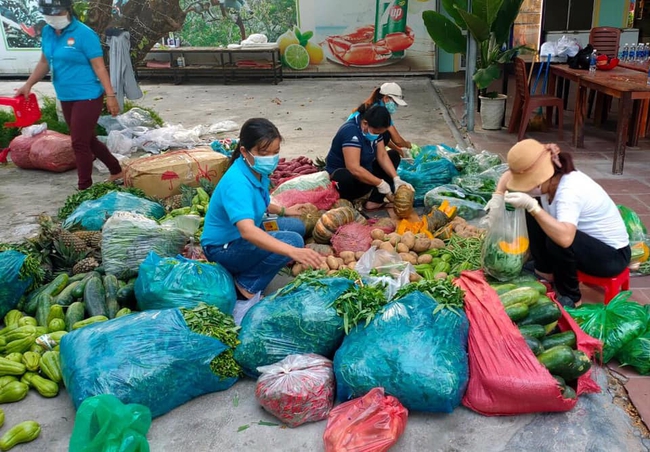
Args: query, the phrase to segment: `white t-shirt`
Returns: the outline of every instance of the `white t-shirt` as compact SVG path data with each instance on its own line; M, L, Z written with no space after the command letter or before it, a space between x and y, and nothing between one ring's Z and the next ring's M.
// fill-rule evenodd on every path
M541 197L542 208L559 221L575 225L578 230L616 249L623 248L629 244L628 234L621 216L615 204L603 188L588 176L580 171L573 171L561 177L553 202L549 205L547 194Z

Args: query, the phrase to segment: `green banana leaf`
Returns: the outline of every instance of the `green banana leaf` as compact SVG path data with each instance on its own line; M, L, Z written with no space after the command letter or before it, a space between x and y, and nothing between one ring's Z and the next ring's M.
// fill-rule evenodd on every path
M423 20L429 35L438 47L451 54L466 54L466 39L462 34L461 30L448 18L437 12L428 10L422 13Z

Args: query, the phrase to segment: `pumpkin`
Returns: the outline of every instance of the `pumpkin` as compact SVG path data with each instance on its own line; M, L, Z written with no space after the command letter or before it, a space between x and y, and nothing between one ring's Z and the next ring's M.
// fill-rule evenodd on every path
M512 242L499 241L499 247L503 252L508 254L517 255L525 253L529 247L529 239L526 237L520 236L515 238Z
M323 244L329 243L331 238L339 227L355 221L355 211L348 207L341 207L337 208L331 209L321 216L321 217L317 222L312 233L315 242Z
M306 203L304 207L303 212L299 217L305 226L306 236L310 236L316 224L322 213L314 204Z
M396 224L394 220L389 217L383 217L373 221L372 226L378 228L384 230L385 233L390 233L396 230Z
M446 214L437 208L433 208L427 216L428 230L432 232L436 231L444 226L449 223L450 219Z
M353 203L346 199L339 199L332 205L331 209L342 207L347 207L351 209L355 212L355 222L365 225L367 224L366 218L355 208Z
M397 190L394 196L393 203L395 212L398 218L403 219L409 217L413 210L414 196L414 191L402 184Z

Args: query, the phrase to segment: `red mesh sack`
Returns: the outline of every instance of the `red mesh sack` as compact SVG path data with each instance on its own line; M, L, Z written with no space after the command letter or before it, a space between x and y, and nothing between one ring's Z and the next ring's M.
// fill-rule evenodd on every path
M375 227L352 222L344 225L338 228L337 232L332 236L331 241L333 247L338 255L341 251L361 251L365 252L371 247L372 239L370 233Z
M37 136L39 138L31 145L30 159L35 168L53 172L64 172L76 168L76 163L74 151L72 147L70 136L55 132L51 132L44 136L42 134Z
M273 196L273 202L278 205L287 208L297 204L310 203L314 205L320 210L328 210L340 197L338 192L332 183L326 188L320 187L312 190L302 191L298 189L290 189Z
M30 157L30 150L31 146L35 141L44 135L40 134L39 135L32 137L21 135L14 138L9 145L11 161L20 168L27 169L34 169L35 167L32 163Z
M384 396L384 388L372 388L365 396L343 403L332 410L329 415L328 421L323 438L326 452L381 452L386 451L395 444L403 432L407 421L408 411L394 396Z
M326 419L334 403L335 383L332 362L328 359L316 354L304 354L302 355L289 355L281 361L272 365L257 367L261 374L257 382L255 394L256 398L262 407L290 427L296 427L304 423Z
M541 412L559 412L572 410L578 399L563 399L556 381L528 347L515 324L509 319L495 291L487 284L481 271L465 272L456 280L459 287L465 290L465 309L469 322L468 352L470 376L468 387L462 402L467 407L484 415L511 415ZM584 333L570 316L561 308L562 315L557 324L562 331L571 330L576 334L577 348L592 357L595 351L601 348L600 342ZM600 392L600 386L590 378L590 370L577 379L576 394Z

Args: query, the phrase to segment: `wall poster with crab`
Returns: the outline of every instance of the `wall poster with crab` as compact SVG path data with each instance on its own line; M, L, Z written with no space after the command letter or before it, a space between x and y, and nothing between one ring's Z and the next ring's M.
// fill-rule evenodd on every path
M45 23L38 9L38 0L1 0L0 5L0 73L27 73L31 70L25 70L24 67L33 68L40 57L40 34Z

